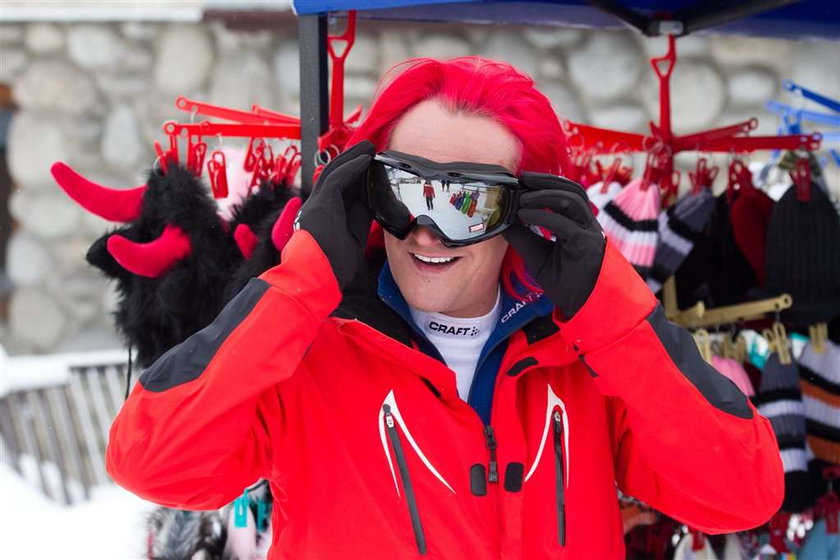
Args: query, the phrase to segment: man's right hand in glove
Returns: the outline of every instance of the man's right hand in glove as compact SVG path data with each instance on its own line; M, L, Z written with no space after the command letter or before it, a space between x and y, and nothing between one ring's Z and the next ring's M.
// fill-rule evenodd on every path
M324 168L310 196L301 209L294 229L303 229L310 233L328 259L342 291L356 274L362 262L372 219L371 214L364 200L366 173L376 152L374 145L367 141L362 141L345 151Z

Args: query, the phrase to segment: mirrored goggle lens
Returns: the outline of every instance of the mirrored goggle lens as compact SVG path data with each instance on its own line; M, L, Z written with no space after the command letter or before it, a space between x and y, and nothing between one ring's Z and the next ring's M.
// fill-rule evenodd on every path
M461 242L489 235L503 224L510 204L511 194L507 186L477 182L454 182L436 179L425 179L403 170L383 165L369 185L369 202L378 219L387 228L399 235L406 235L420 215L431 219L444 235L451 240Z

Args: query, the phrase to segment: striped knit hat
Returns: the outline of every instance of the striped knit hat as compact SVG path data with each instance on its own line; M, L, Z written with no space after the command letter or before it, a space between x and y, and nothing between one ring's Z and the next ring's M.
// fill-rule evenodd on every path
M658 187L651 185L644 190L642 179L635 179L628 184L614 199L607 203L597 217L606 235L643 278L647 278L653 266L658 237L658 217L660 209L660 195Z
M683 198L665 212L661 213L658 220L659 240L656 251L653 268L650 276L647 280L648 285L654 293L658 292L664 282L675 273L692 249L694 244L709 221L715 205L714 197L709 189L703 189L697 193L689 195Z
M813 505L813 494L808 469L808 455L806 437L805 411L799 384L799 373L796 363L785 365L780 363L778 355L774 353L769 356L765 364L757 394L753 401L759 413L770 421L778 442L785 473L785 496L782 509L789 512L799 512Z
M602 210L607 203L615 198L622 189L622 187L620 183L613 181L604 188L604 182L599 182L587 188L587 195L590 201L599 211Z
M834 464L840 464L840 346L827 339L825 343L826 351L822 353L815 352L810 344L805 347L799 359L801 382L808 441L816 457Z

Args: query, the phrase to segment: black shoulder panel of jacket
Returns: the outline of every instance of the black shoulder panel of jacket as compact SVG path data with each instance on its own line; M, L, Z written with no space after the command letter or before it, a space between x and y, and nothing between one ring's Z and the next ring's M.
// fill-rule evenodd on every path
M752 418L753 414L746 397L732 381L716 370L702 358L692 336L684 329L668 321L661 306L657 305L653 312L646 319L653 329L679 371L697 388L708 402L720 410L738 417L747 419Z
M414 333L412 329L400 315L383 302L377 293L378 276L384 262L384 253L375 257L369 257L366 264L344 290L343 297L337 309L331 315L343 319L357 319L388 336L410 347L414 338Z
M162 392L198 378L206 368L220 347L230 335L248 316L269 288L269 283L254 277L223 309L213 322L203 329L195 333L178 345L170 349L159 358L139 377L139 381L146 390L154 392Z

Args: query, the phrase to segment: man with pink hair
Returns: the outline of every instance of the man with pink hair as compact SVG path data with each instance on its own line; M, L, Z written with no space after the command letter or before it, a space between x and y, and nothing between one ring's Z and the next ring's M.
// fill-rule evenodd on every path
M282 264L253 279L209 326L171 350L146 370L114 423L107 453L107 467L115 481L147 499L182 509L218 508L261 477L269 480L274 498L272 558L620 558L625 554L616 488L702 531L718 534L762 525L780 507L783 487L782 465L772 429L735 385L703 361L687 332L669 323L642 279L604 237L581 187L559 175L569 162L559 120L532 80L505 64L468 56L448 61L411 60L384 87L345 152L325 168L298 218L298 228L282 253ZM472 218L445 204L423 209L423 180L443 175L484 193L482 207Z

